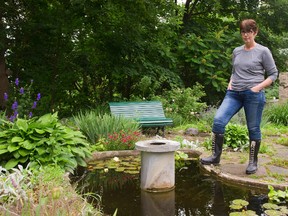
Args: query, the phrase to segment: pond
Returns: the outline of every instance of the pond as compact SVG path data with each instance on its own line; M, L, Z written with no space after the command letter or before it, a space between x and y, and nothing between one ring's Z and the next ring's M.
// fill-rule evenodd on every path
M169 192L161 193L152 193L146 192L140 189L140 157L125 157L117 159L125 164L126 168L110 163L112 159L108 159L100 164L92 161L88 170L79 170L71 179L78 182L78 188L82 194L90 193L101 196L101 206L105 214L112 215L117 208L117 216L136 216L147 215L156 216L160 215L167 216L194 216L229 215L231 201L237 199L243 199L249 201L248 209L256 211L258 216L262 214L261 204L267 202L267 191L241 186L229 185L218 180L214 177L208 175L202 172L198 165L198 161L193 160L182 164L182 168L177 168L175 172L175 188ZM92 203L98 203L92 198L88 200Z

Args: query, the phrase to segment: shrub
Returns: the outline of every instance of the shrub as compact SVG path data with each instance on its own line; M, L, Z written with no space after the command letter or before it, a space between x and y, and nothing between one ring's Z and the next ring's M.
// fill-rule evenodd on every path
M264 110L264 114L263 115L267 116L269 121L273 123L283 125L288 126L288 102L284 103L274 104L269 106Z
M246 126L235 124L229 123L226 127L224 139L224 144L226 148L231 148L236 151L240 150L241 151L248 148L249 146L249 141L248 132ZM208 138L204 140L203 145L205 148L210 149L211 149L212 143L212 138Z
M181 89L183 88L177 88L167 92L166 93L163 97L155 97L151 99L154 100L161 100L165 109L165 113L169 116L173 113L174 114L176 113L188 121L198 119L198 114L204 110L207 106L204 102L201 102L201 98L205 96L205 92L203 90L203 86L199 84L195 84L192 89L190 88Z
M229 123L226 127L225 136L225 145L235 150L241 150L247 148L249 145L249 141L248 132L246 126L239 125L237 124L233 124Z
M126 118L117 116L113 116L108 114L98 114L98 112L94 110L90 110L90 111L81 112L73 116L72 120L77 127L81 130L91 144L95 144L102 138L107 138L109 134L118 133L121 131L138 131L139 129L139 124L136 122Z
M47 165L52 164L57 165L70 172L79 165L82 166L86 166L85 158L89 157L91 154L88 150L89 145L84 136L80 131L75 131L68 127L62 125L58 120L57 113L53 114L47 114L38 118L35 117L27 120L18 118L15 122L4 121L0 127L0 154L1 160L0 165L8 169L15 167L18 164L26 164L30 162L30 168L36 168L42 165Z

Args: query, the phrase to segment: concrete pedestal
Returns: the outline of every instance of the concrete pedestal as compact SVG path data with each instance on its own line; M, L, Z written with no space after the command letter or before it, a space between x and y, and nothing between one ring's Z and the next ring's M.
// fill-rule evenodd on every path
M173 190L175 186L175 159L174 155L176 150L180 147L180 143L175 141L167 140L147 140L145 141L140 141L136 143L136 149L141 151L141 189L151 192L163 192Z

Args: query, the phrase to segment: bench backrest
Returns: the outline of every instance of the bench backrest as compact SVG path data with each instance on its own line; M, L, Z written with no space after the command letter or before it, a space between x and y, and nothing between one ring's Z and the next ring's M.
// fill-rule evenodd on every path
M149 118L154 117L161 118L165 118L165 115L163 109L162 103L159 101L146 101L144 102L111 102L109 103L110 109L112 114L122 116L129 118Z

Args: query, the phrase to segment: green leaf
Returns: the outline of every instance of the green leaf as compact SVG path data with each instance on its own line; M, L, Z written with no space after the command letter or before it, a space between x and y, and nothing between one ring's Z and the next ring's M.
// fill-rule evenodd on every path
M1 144L0 146L0 150L3 149L7 149L8 145L9 144Z
M29 140L25 140L25 141L21 143L22 147L28 150L30 150L34 148L35 144L32 144Z
M42 154L46 153L46 148L42 147L39 147L35 150L37 151L39 155L44 155Z
M28 155L28 153L29 155L31 151L30 151L26 149L21 148L17 150L19 151L18 152L22 157L23 155L23 157Z
M8 136L7 131L1 131L0 133L0 137L7 137Z
M19 159L20 164L21 163L25 163L28 159L28 157L22 157L20 158Z
M0 149L0 155L8 152L8 149Z
M81 150L78 148L72 148L72 150L71 148L72 152L77 153L80 157L85 158L85 152L84 154L83 150Z
M85 162L86 161L79 157L76 157L76 160L78 164L79 165L83 167L86 167L87 165L87 163Z
M16 142L20 143L18 142L23 142L23 138L21 137L13 137L11 140L12 143L18 143Z
M45 130L43 130L35 128L35 131L39 134L44 134L45 132Z
M19 159L20 155L18 152L19 151L14 151L13 154L14 158Z
M37 136L34 135L36 134L32 134L28 136L30 137L29 138L33 140L37 141L41 140L41 138Z
M12 152L18 150L20 147L21 146L16 143L12 143L10 144L9 145L7 148L9 152Z
M6 167L4 168L8 170L16 166L19 162L17 159L13 158L11 159L6 163L4 167Z
M16 124L20 130L25 131L26 132L28 128L27 120L21 119L17 119Z

